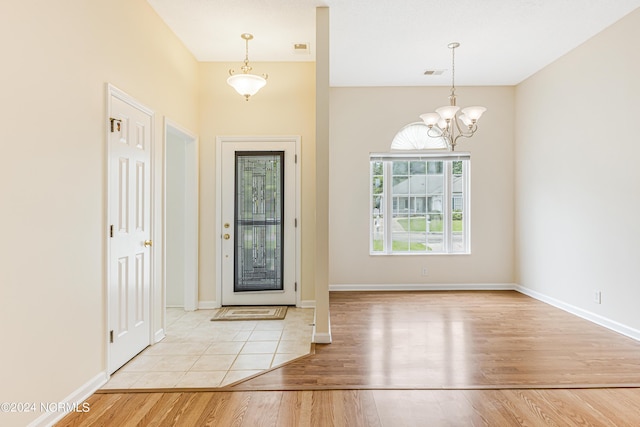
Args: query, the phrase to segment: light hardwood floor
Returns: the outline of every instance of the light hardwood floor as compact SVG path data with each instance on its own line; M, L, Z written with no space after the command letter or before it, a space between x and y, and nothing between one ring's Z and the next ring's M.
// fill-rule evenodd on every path
M235 389L250 390L273 389L291 389L392 388L504 388L616 386L620 385L640 387L640 342L621 335L514 291L476 291L472 292L332 293L330 303L333 344L316 346L314 357L302 360L238 385Z
M315 354L223 390L169 391L95 394L88 401L92 411L68 415L59 425L87 425L272 426L377 426L558 425L629 426L640 425L640 343L515 292L467 292L331 293L331 316L333 345L317 346Z
M69 415L58 425L63 426L256 426L350 426L387 426L391 427L438 426L634 426L640 425L640 389L596 389L480 390L348 390L217 392L177 392L97 394L88 399L91 410L84 414Z

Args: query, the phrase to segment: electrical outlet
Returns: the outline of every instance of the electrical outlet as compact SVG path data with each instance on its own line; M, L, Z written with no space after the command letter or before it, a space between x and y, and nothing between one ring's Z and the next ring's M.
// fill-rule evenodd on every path
M421 271L422 276L428 276L428 269L427 267L423 267Z
M593 296L593 302L597 304L601 304L601 291L594 291Z

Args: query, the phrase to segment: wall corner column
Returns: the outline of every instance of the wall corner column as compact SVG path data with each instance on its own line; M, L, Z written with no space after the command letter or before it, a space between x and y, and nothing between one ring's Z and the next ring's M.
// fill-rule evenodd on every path
M329 185L329 131L330 127L329 118L329 45L330 41L329 32L329 7L317 7L316 12L316 219L316 255L315 288L316 310L314 335L313 339L315 343L331 343L331 336L329 312Z

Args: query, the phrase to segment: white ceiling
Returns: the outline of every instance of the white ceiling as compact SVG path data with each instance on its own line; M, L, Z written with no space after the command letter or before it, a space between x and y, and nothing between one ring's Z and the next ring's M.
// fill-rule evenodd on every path
M247 31L256 37L249 43L249 58L252 65L261 61L314 61L315 31L315 8L322 5L330 7L330 82L332 86L413 86L450 85L451 53L447 46L449 42L456 41L462 45L456 50L456 85L515 85L640 6L640 0L219 0L147 0L199 61L243 62L244 56L244 42L239 35ZM293 43L310 43L311 54L296 54L293 50ZM424 76L426 69L447 69L442 76ZM268 72L255 66L255 73Z

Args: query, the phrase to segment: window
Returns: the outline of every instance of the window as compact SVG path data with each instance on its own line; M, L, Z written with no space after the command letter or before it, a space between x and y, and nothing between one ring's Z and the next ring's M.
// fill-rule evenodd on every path
M469 231L469 178L470 158L468 153L445 152L423 153L394 153L372 154L370 158L371 188L371 206L370 253L374 255L405 254L466 254L470 252Z

